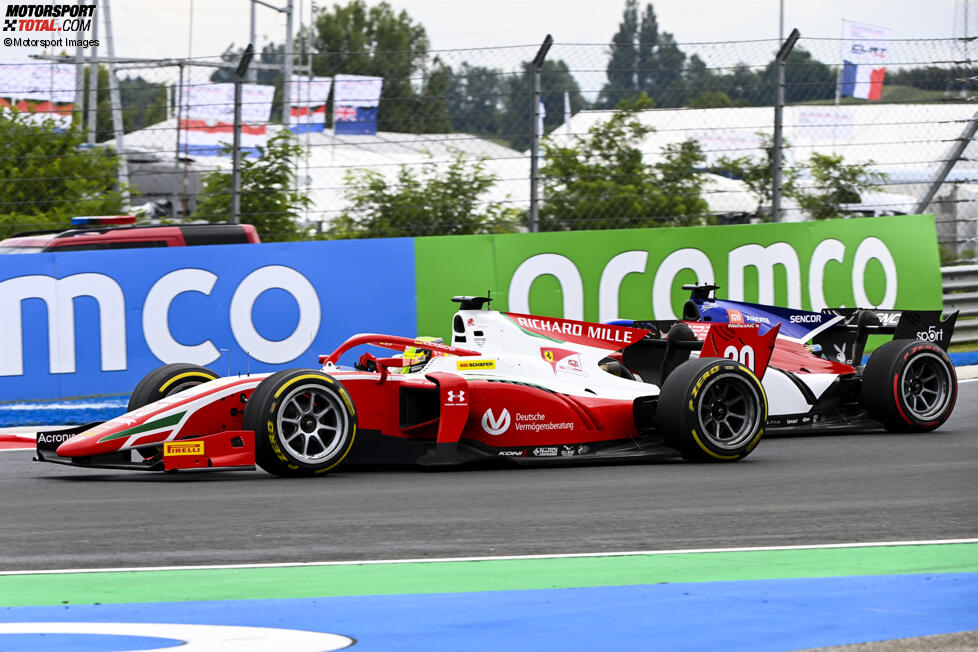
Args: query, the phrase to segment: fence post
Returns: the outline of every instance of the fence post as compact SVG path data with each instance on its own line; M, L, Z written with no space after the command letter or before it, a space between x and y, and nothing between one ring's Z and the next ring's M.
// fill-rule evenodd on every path
M785 81L784 72L785 61L800 36L799 30L795 27L781 46L776 56L776 77L774 107L774 124L772 162L772 222L781 222L782 168L782 149L783 145L782 130Z
M241 132L241 102L242 84L245 79L253 54L253 44L249 43L236 69L234 85L234 113L233 136L233 156L231 210L231 223L238 224L240 211L240 170L241 148L240 142Z
M282 96L283 106L282 120L284 128L288 129L291 123L292 87L293 57L293 0L288 0L285 8L286 18L286 30L285 49L283 67L283 92Z
M553 42L553 37L549 33L545 38L532 62L533 70L533 121L530 152L531 162L529 232L535 232L539 230L538 218L539 210L538 186L539 182L539 144L541 136L540 117L541 83L541 68L547 54Z
M969 120L960 136L955 143L951 151L939 169L927 190L916 205L915 212L919 214L924 213L948 175L962 156L966 148L973 140L978 129L978 111Z
M125 204L130 202L128 164L124 143L124 125L117 71L114 61L115 54L114 47L114 37L111 20L110 0L103 0L103 6L106 34L106 45L109 58L109 90L114 136L118 150L119 170L119 181L122 199Z

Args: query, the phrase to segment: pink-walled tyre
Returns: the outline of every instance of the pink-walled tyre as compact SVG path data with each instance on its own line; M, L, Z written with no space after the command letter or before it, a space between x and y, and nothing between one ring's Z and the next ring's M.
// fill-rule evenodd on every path
M881 346L872 353L863 371L862 402L870 417L880 422L889 430L899 432L924 432L936 429L949 418L957 399L957 379L955 369L946 352L934 344L916 340L894 340Z

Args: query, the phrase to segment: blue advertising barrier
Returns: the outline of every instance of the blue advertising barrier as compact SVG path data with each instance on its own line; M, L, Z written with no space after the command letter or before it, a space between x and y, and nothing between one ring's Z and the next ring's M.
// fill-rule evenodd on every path
M413 239L402 239L209 246L0 256L0 402L127 393L151 369L167 362L191 362L207 366L221 374L318 366L316 355L330 352L351 334L368 331L415 336L417 318Z

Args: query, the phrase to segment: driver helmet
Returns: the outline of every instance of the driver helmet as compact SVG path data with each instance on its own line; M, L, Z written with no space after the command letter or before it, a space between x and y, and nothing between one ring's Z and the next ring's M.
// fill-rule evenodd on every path
M420 347L412 346L405 349L402 356L405 362L403 367L401 367L400 372L405 374L421 370L431 358L433 354L431 350ZM444 340L439 337L434 337L421 336L414 338L418 341L429 342L440 344L444 344Z

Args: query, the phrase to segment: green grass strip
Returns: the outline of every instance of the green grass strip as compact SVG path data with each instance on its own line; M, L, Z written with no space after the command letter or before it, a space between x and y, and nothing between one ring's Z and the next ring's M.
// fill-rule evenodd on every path
M177 570L41 574L0 576L0 606L23 606L296 598L520 590L698 582L875 575L978 572L978 544L965 543L875 547L671 554L573 558L378 564L265 568Z

